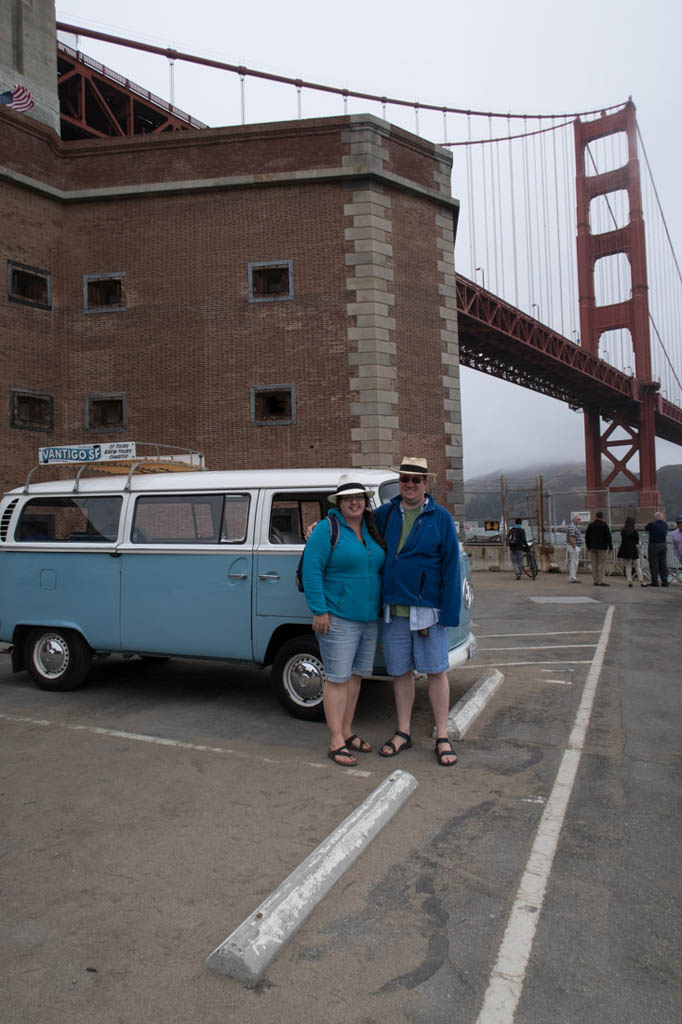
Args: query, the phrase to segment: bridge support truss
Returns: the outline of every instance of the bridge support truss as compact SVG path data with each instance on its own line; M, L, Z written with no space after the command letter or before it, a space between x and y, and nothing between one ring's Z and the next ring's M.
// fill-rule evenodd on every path
M636 491L639 507L658 507L661 503L656 484L655 444L655 416L659 385L651 376L651 366L646 252L634 105L629 101L621 111L586 122L576 121L574 127L576 162L577 226L577 257L580 312L581 345L590 355L598 356L599 340L604 331L623 329L630 330L634 354L633 404L627 409L616 410L585 407L586 479L588 491L596 492L610 486L615 479L626 477L631 483L610 487L615 491ZM631 272L631 295L628 300L601 306L595 305L594 266L600 258L620 254L628 256ZM627 138L628 160L622 167L600 174L586 175L586 149L591 141L624 132ZM590 204L593 199L621 190L627 191L629 204L629 224L593 235L590 228ZM639 477L627 464L637 456L639 461ZM612 467L604 478L601 462L606 456ZM601 417L611 421L602 432Z

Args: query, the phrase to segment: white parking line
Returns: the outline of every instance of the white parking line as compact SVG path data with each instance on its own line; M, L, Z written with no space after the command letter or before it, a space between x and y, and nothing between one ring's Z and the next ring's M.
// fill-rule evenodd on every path
M493 969L477 1024L512 1024L523 989L527 967L554 857L580 761L611 628L614 606L609 606L597 648L587 678L572 730L549 798L538 828L529 859L518 889L495 965Z
M588 644L562 644L540 645L517 645L506 647L500 647L482 648L480 653L487 653L493 651L514 651L529 650L566 649L580 648L597 647L596 643Z
M575 635L600 634L601 630L572 630L568 631L558 631L523 633L495 634L476 634L477 639L498 638L517 637L521 637Z
M481 667L488 668L514 666L541 665L549 664L554 666L565 665L593 664L590 659L584 660L573 660L555 659L557 660L533 661L521 661L502 663L497 661L494 663L477 663Z
M80 724L75 724L0 713L0 720L46 727L53 727L86 732L93 734L169 747L233 756L272 765L291 764L290 760L277 760L267 757L259 757L229 748L199 744L146 734L139 734L126 731ZM345 774L363 778L369 777L374 773L354 767L345 768ZM329 769L329 764L308 761L308 766Z

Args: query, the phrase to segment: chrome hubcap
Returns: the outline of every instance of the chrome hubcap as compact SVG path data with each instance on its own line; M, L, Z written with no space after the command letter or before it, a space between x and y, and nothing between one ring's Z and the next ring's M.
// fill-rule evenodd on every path
M323 666L321 661L312 655L295 655L286 663L283 674L284 685L288 694L295 703L305 706L318 703L322 700L322 691L324 679Z
M43 676L54 678L64 674L69 662L69 650L63 638L56 634L50 634L42 637L35 649L35 663L38 670Z

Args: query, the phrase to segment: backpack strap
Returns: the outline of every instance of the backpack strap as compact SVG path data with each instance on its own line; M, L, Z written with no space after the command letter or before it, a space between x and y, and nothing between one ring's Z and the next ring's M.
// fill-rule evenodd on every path
M338 521L336 517L328 516L330 534L331 550L333 551L338 541L339 537L340 529Z

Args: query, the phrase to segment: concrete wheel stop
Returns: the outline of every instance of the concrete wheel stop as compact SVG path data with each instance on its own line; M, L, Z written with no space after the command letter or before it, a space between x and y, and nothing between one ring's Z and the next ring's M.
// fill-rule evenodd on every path
M205 961L207 967L217 973L234 978L248 986L253 986L261 979L272 962L335 883L390 820L417 786L417 780L408 772L397 770L388 777L283 881L281 885L214 950Z

